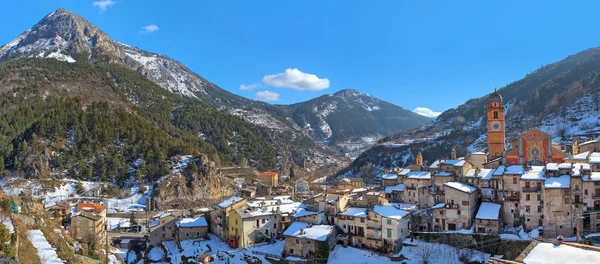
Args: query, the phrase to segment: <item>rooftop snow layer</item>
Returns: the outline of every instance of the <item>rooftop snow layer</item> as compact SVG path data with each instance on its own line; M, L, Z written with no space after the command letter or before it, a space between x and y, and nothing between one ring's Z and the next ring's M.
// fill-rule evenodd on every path
M392 204L385 204L383 205L378 205L373 207L373 211L378 214L386 218L389 218L398 220L410 214L406 211L397 208Z
M330 225L312 225L308 223L302 222L294 222L284 231L283 235L288 236L300 238L305 238L313 240L324 241L326 240L328 236L332 233L334 227Z
M396 180L398 177L398 175L393 173L389 173L384 175L383 174L382 179L387 180Z
M177 222L177 226L180 227L186 228L187 227L207 227L208 225L206 220L204 216L200 216L202 217L192 218L182 218Z
M395 186L389 186L385 187L385 193L390 194L394 191L404 191L404 184L399 184Z
M460 191L462 191L468 193L472 193L476 191L478 189L474 187L460 182L448 182L443 185L450 187L451 187Z
M501 206L500 204L486 202L482 202L477 213L476 218L479 219L498 220L500 212Z
M412 179L431 179L431 173L428 171L412 171L407 174L407 178Z
M552 243L538 243L523 260L523 263L534 264L554 264L577 263L600 263L600 252L582 249L562 244L556 245Z
M347 216L362 218L367 218L367 210L366 208L348 207L344 212L340 213L340 215Z
M563 176L555 177L551 177L545 180L544 188L570 188L570 178L572 178L568 175L561 175Z
M508 167L507 166L505 173L503 174L507 174L520 175L524 173L524 169L523 166L519 165L512 165Z
M234 196L225 200L217 205L218 206L222 208L226 208L230 206L235 203L240 201L244 199L243 198L235 196Z

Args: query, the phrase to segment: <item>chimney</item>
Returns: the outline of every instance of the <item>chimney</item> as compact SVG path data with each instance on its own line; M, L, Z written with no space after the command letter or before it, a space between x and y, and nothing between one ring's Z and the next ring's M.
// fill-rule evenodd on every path
M300 235L304 235L305 233L304 229L300 229Z

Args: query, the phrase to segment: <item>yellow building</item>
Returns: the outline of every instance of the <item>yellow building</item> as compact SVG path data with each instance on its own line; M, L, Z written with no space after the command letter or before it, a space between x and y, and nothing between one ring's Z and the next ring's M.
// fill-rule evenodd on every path
M278 173L274 172L262 172L258 174L257 179L261 182L267 185L273 186L277 186L279 178Z

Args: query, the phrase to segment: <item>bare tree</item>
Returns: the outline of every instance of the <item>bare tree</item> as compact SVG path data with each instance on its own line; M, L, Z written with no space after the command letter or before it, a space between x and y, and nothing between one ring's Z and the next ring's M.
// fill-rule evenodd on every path
M415 252L418 257L418 261L422 264L429 264L433 255L437 253L437 248L432 244L428 243L418 244L416 251L415 249Z

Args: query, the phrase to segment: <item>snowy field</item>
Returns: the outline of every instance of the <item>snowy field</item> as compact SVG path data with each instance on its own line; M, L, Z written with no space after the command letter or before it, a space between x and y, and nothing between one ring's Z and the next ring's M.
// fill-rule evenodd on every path
M555 264L576 263L600 263L600 252L589 250L580 249L578 248L565 245L555 245L552 243L539 243L527 256L523 261L524 263L531 264L550 264L557 263Z
M506 240L531 240L536 237L539 237L539 229L536 228L529 232L524 231L522 225L521 227L515 228L510 228L506 231L508 231L512 233L499 234L500 238ZM513 232L518 234L510 234L513 233Z
M48 264L65 263L57 256L56 249L52 248L52 247L46 239L42 231L38 230L30 230L26 233L29 239L33 245L37 250L37 254L39 257L42 264Z
M405 239L402 243L410 245L405 245L396 257L403 255L406 259L399 262L390 260L390 258L379 255L371 251L349 247L345 248L338 245L330 255L328 262L330 264L351 264L374 263L400 263L404 262L408 264L418 264L422 263L421 252L429 252L429 263L461 264L462 263L459 259L460 256L466 256L472 261L486 262L490 258L490 254L484 253L476 250L466 249L458 249L445 244L431 243L415 240L411 243L409 239Z

